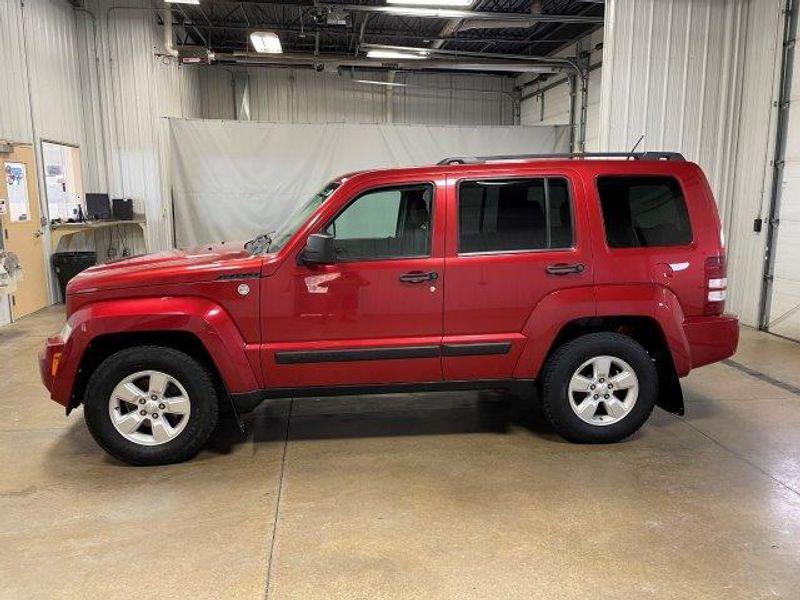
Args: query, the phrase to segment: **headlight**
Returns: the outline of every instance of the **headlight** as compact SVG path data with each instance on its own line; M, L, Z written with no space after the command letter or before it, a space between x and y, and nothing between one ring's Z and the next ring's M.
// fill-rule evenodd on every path
M67 321L65 323L60 332L59 331L59 335L64 342L66 342L71 334L72 330L72 328Z

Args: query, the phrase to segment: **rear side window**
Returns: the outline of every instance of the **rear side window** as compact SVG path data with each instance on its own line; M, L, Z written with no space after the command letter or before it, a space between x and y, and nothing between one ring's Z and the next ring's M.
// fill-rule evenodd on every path
M459 222L459 253L494 252L566 248L572 247L572 219L568 184L564 178L535 178L533 179L462 181L458 188Z
M689 244L692 240L692 235L686 203L680 186L675 178L666 176L605 176L598 178L598 188L604 220L607 242L610 247L619 248L662 246L677 246Z

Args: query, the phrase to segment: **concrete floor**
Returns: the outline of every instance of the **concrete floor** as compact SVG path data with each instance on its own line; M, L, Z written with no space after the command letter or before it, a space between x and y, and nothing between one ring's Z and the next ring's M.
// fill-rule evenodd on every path
M469 393L268 402L254 414L247 439L239 437L229 423L219 429L210 448L188 464L154 468L129 468L106 456L91 440L79 410L66 419L39 383L35 355L46 335L61 328L62 311L52 308L0 330L3 418L0 422L0 598L550 598L800 598L800 345L745 329L737 362L706 367L684 381L689 413L682 419L657 410L644 430L627 442L605 447L566 444L518 403L502 395Z

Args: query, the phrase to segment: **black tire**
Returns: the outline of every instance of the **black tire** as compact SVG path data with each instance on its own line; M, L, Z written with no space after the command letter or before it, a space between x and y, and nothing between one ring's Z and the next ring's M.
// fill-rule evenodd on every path
M137 346L122 350L110 356L97 367L89 380L84 398L84 416L91 435L102 448L117 459L133 465L160 465L185 461L195 456L207 442L216 425L218 417L218 400L213 378L202 364L187 354L168 347L154 346ZM109 400L117 384L130 375L147 370L159 371L174 377L185 389L191 403L188 421L183 429L175 438L158 445L146 446L127 439L114 427L109 412Z
M578 443L612 443L622 440L636 432L648 419L655 405L658 392L658 375L652 358L640 344L631 338L611 332L601 332L582 336L564 344L555 351L546 363L541 380L541 399L543 412L554 429L567 440ZM625 361L635 371L639 386L638 396L629 413L615 423L604 425L592 424L582 420L570 406L568 389L572 376L581 365L592 358L604 355L613 356Z

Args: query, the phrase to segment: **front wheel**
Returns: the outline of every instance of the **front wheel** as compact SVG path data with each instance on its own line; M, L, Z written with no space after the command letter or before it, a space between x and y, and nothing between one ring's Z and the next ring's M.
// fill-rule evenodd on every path
M208 440L217 422L218 406L214 383L210 375L203 365L189 355L171 348L155 346L137 346L115 353L100 364L89 380L84 400L84 416L91 434L101 447L118 459L134 465L152 465L179 462L193 458Z
M585 443L606 443L619 441L633 434L645 423L655 406L658 390L658 376L654 363L645 349L633 339L616 333L602 332L582 336L563 345L554 352L543 370L542 387L542 407L547 418L556 431L570 441Z

